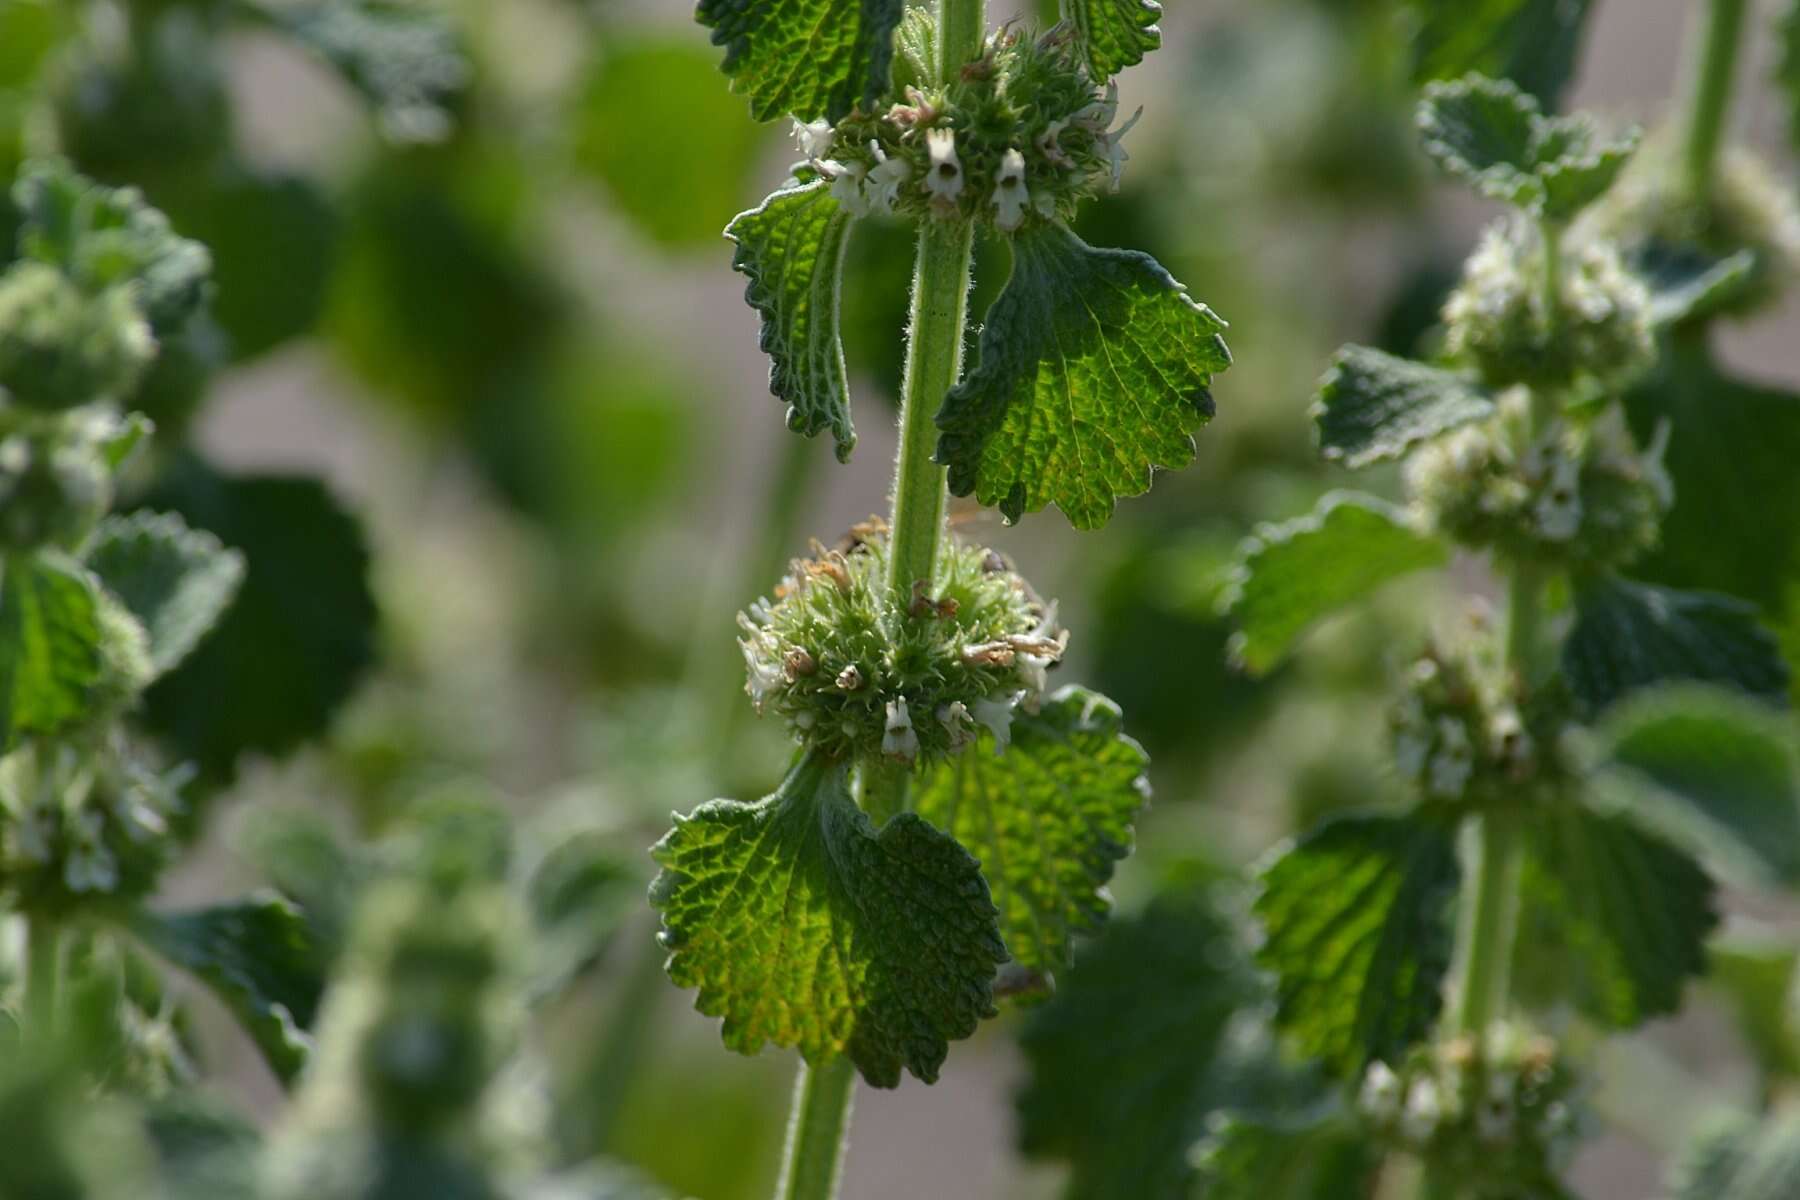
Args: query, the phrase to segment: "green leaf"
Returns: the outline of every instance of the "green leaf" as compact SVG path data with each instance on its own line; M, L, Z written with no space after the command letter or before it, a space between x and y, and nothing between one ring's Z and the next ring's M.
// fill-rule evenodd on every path
M1134 251L1094 249L1064 227L1042 224L1014 236L1012 274L986 316L979 343L979 364L946 398L937 418L941 433L936 459L948 466L950 491L999 508L1010 521L1055 502L1078 529L1097 529L1109 520L1117 497L1147 492L1154 467L1185 467L1195 455L1193 433L1213 415L1211 377L1231 365L1222 333L1227 325L1148 256Z
M1414 444L1491 415L1497 410L1491 392L1464 374L1400 358L1372 348L1352 345L1341 348L1323 379L1312 411L1323 457L1355 469L1402 457Z
M1572 999L1587 1015L1614 1028L1632 1028L1648 1018L1677 1011L1686 979L1704 973L1706 939L1716 924L1712 881L1689 855L1636 826L1625 816L1598 812L1572 801L1548 805L1531 815L1523 876L1521 930L1516 952L1522 960L1521 972L1552 983L1559 999Z
M376 611L368 577L368 555L359 521L344 509L319 480L298 476L221 474L195 457L178 459L145 500L145 507L176 511L194 528L207 530L243 555L246 569L239 594L220 622L193 652L146 693L145 721L184 758L194 761L213 780L229 778L243 752L279 753L322 730L374 660Z
M1800 1040L1795 1027L1795 983L1800 954L1786 937L1778 935L1759 939L1735 938L1728 932L1709 945L1708 986L1726 997L1735 1015L1737 1031L1745 1041L1758 1071L1766 1082L1800 1079Z
M1800 1193L1800 1112L1790 1108L1777 1111L1760 1122L1746 1115L1730 1114L1714 1117L1682 1153L1671 1172L1671 1191L1675 1200L1784 1200Z
M732 78L734 89L749 96L752 116L761 122L790 114L805 122L823 117L835 123L860 103L869 110L887 89L894 51L894 34L906 8L905 0L699 0L695 17L712 30L712 43L727 48L722 70Z
M1604 792L1616 795L1632 817L1749 885L1793 884L1800 879L1800 752L1790 720L1739 694L1697 685L1676 685L1636 694L1610 709L1597 730L1602 745L1597 782Z
M1417 530L1402 511L1369 495L1333 491L1322 498L1312 514L1281 524L1262 524L1244 541L1221 605L1240 626L1229 647L1233 659L1251 673L1266 673L1282 659L1297 638L1316 621L1405 574L1448 562L1449 546Z
M142 623L148 635L151 660L160 675L173 667L194 648L227 608L243 580L243 557L223 546L211 533L189 529L177 515L140 512L107 519L100 524L84 551L84 562Z
M612 837L591 829L574 834L551 848L532 872L526 886L526 904L536 936L533 947L533 990L541 996L563 987L597 961L627 918L638 912L644 890L637 859L629 861L611 847Z
M839 298L845 249L852 220L831 194L828 182L818 181L778 191L756 208L733 219L725 235L737 244L733 267L750 278L745 299L762 317L761 347L771 356L770 392L788 404L788 428L809 437L831 428L839 461L848 461L855 444L841 338Z
M995 968L1006 957L986 884L973 857L914 813L899 814L877 831L848 795L844 767L807 756L793 768L777 792L754 805L720 799L680 818L652 852L662 871L651 886L651 903L662 912L670 976L679 986L699 988L698 1011L724 1018L723 1039L730 1049L753 1054L766 1042L797 1047L810 1063L846 1053L874 1087L896 1087L903 1066L925 1082L934 1082L951 1041L971 1036L981 1018L994 1014L992 984Z
M1276 976L1278 1024L1291 1031L1303 1052L1339 1075L1356 1075L1370 1060L1394 1061L1430 1030L1442 1005L1441 984L1449 965L1452 939L1449 915L1460 874L1451 828L1441 821L1415 814L1405 816L1349 815L1332 819L1285 850L1261 872L1263 891L1254 908L1267 933L1258 961Z
M1161 33L1156 23L1162 15L1161 5L1154 0L1063 0L1063 12L1078 32L1092 79L1103 83L1124 68L1141 62L1146 54L1161 47Z
M100 679L102 664L97 587L90 575L58 554L0 556L0 753L13 748L22 735L55 733L84 717L90 690Z
M1681 245L1652 237L1634 250L1628 263L1632 271L1642 279L1650 293L1650 319L1656 327L1665 327L1715 316L1738 297L1751 280L1757 257L1751 250L1742 250L1720 259L1696 247Z
M1576 594L1576 621L1562 649L1562 663L1570 688L1590 713L1598 713L1636 689L1663 682L1691 680L1731 686L1778 707L1787 703L1788 673L1775 637L1758 623L1754 607L1743 601L1716 593L1683 591L1612 577L1589 580Z
M1234 1013L1258 994L1236 932L1202 884L1188 883L1161 891L1141 913L1113 918L1049 1001L1031 1010L1019 1036L1030 1074L1017 1099L1020 1147L1027 1156L1064 1159L1072 1166L1064 1200L1185 1200L1192 1171L1188 1150L1205 1131L1208 1114L1222 1099L1217 1077L1223 1037Z
M1594 7L1592 0L1410 0L1420 25L1414 46L1414 82L1456 78L1472 72L1511 80L1548 110L1557 109L1562 94L1573 77L1588 19Z
M1103 889L1117 862L1130 852L1133 821L1148 799L1147 757L1137 743L1122 733L1123 715L1111 700L1072 685L1044 700L1037 714L1019 712L1011 725L1011 743L1001 755L989 752L990 738L931 770L913 786L914 807L920 816L953 836L979 860L1000 914L1000 932L1014 963L1028 971L1060 975L1072 962L1072 936L1100 928L1111 905Z
M1744 382L1720 373L1702 337L1669 338L1657 371L1625 397L1634 435L1647 441L1666 420L1670 431L1664 465L1675 487L1674 505L1663 523L1661 546L1633 569L1643 578L1680 587L1717 589L1747 598L1772 611L1780 608L1788 581L1800 576L1800 450L1800 396L1791 391ZM1724 531L1754 531L1755 551L1747 554L1740 540Z
M1346 1120L1341 1104L1326 1102L1310 1112L1287 1114L1280 1120L1257 1119L1234 1114L1217 1123L1196 1151L1203 1200L1340 1200L1371 1195L1382 1161L1382 1150L1352 1121Z
M304 1031L312 1024L325 983L325 960L305 916L288 901L271 893L254 895L233 903L163 915L141 909L132 919L132 930L146 945L214 990L246 1028L277 1075L290 1083L307 1061L312 1042Z

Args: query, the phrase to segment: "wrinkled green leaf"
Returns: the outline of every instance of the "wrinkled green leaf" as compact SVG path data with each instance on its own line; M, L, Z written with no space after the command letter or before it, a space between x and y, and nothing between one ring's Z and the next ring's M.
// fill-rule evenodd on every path
M260 894L229 904L163 915L141 909L132 920L133 931L152 949L214 990L246 1028L273 1069L285 1081L291 1082L308 1060L312 1043L305 1031L312 1024L325 983L326 960L305 917L291 902L272 894Z
M1745 597L1772 611L1784 604L1787 582L1800 576L1800 449L1800 394L1730 378L1714 364L1704 337L1671 338L1657 370L1625 397L1634 435L1647 441L1665 420L1671 429L1664 465L1675 487L1674 505L1664 521L1660 547L1633 568L1634 575L1679 587L1716 589ZM1750 553L1731 531L1748 531L1756 549Z
M1402 511L1374 497L1352 492L1332 492L1323 497L1312 514L1285 523L1260 525L1240 548L1231 581L1220 603L1240 626L1229 647L1233 659L1251 673L1267 672L1283 658L1296 639L1313 623L1402 575L1448 562L1449 546L1415 528Z
M1416 82L1456 78L1472 72L1511 80L1548 110L1555 110L1575 71L1588 19L1594 7L1592 0L1410 0L1420 25L1414 45L1414 78Z
M1776 706L1787 703L1788 674L1775 638L1758 623L1754 608L1746 602L1714 593L1681 591L1614 577L1590 580L1576 592L1576 621L1562 649L1562 665L1573 693L1591 712L1598 713L1635 690L1664 682L1692 680L1734 687Z
M1800 878L1800 751L1791 720L1737 693L1696 685L1677 685L1638 693L1610 709L1600 725L1600 785L1627 806L1633 818L1750 885L1792 884Z
M103 669L95 583L87 573L58 554L46 553L0 557L0 752L11 749L23 735L53 733L79 720L85 713L90 689L99 681Z
M228 607L243 579L243 558L206 532L188 528L177 515L140 512L103 520L84 551L84 562L142 623L148 636L151 660L159 673L168 671L193 649Z
M1671 1171L1671 1192L1674 1200L1782 1200L1800 1194L1800 1112L1790 1109L1778 1110L1760 1122L1748 1115L1728 1114L1713 1118L1681 1153Z
M736 217L725 232L737 245L733 267L750 278L745 299L762 317L761 346L771 357L770 392L788 404L788 428L810 437L828 428L833 432L838 460L847 462L855 444L841 338L839 298L845 249L852 220L830 193L830 184L820 181L778 191L757 208Z
M1154 0L1063 0L1063 12L1078 32L1092 78L1103 83L1124 68L1141 62L1145 55L1161 46L1161 33L1156 23L1162 14L1161 5Z
M373 662L376 612L368 577L368 555L361 526L316 478L273 475L224 475L192 456L179 459L144 500L146 507L177 512L194 528L207 530L243 555L246 571L237 598L211 633L176 667L146 692L145 721L213 780L229 777L243 752L278 753L321 731Z
M740 1053L753 1053L766 1043L797 1047L810 1063L846 1053L873 1086L896 1087L903 1067L927 1083L935 1080L951 1041L970 1036L981 1018L994 1014L992 983L995 968L1006 956L979 864L953 840L911 812L892 817L878 832L848 796L844 767L808 757L795 766L776 793L756 804L714 800L677 822L652 853L663 869L651 886L651 903L662 912L669 974L680 987L698 987L697 1009L722 1018L724 1043Z
M1460 873L1452 831L1443 821L1417 815L1349 815L1332 819L1289 847L1260 872L1263 890L1254 907L1268 935L1257 960L1276 977L1278 1024L1290 1031L1303 1051L1339 1075L1353 1076L1372 1060L1395 1061L1431 1028L1442 1005L1441 984L1450 962L1452 936L1450 912Z
M1521 930L1515 953L1524 961L1520 971L1550 981L1558 999L1572 1000L1590 1017L1614 1028L1631 1028L1649 1018L1677 1011L1686 980L1706 970L1705 940L1716 925L1712 882L1691 856L1634 825L1625 815L1603 814L1571 801L1545 807L1531 816L1523 874Z
M980 338L979 365L948 395L936 419L941 430L936 459L947 465L950 491L999 508L1010 521L1055 502L1078 529L1097 529L1110 518L1117 498L1147 492L1154 467L1185 467L1195 455L1193 433L1213 415L1212 376L1231 365L1222 335L1226 325L1147 255L1132 251L1095 249L1062 226L1039 225L1013 237L1013 273L987 314Z
M1352 345L1341 348L1323 379L1312 411L1323 457L1354 469L1402 457L1414 444L1491 415L1497 410L1489 390L1460 373L1401 358L1372 348Z
M761 122L790 114L806 122L823 117L835 123L860 102L869 108L887 90L894 52L894 34L906 8L905 0L699 0L695 17L712 30L712 42L727 49L722 69L732 78L734 89L749 96L752 116Z
M1184 1200L1192 1171L1188 1150L1205 1131L1207 1114L1223 1099L1215 1093L1223 1037L1234 1012L1258 993L1235 931L1203 885L1191 882L1162 890L1141 913L1113 918L1048 1002L1030 1011L1019 1038L1031 1073L1017 1097L1020 1148L1029 1157L1065 1159L1072 1167L1064 1200Z
M1347 1116L1341 1105L1327 1101L1310 1111L1286 1114L1282 1120L1248 1118L1234 1115L1218 1123L1196 1150L1203 1200L1338 1200L1369 1195L1382 1164L1382 1150Z
M1029 971L1060 975L1072 961L1072 936L1099 928L1111 905L1103 889L1117 862L1130 852L1133 821L1148 799L1147 756L1122 730L1123 717L1117 706L1099 694L1071 685L1044 700L1037 714L1019 712L1011 727L1011 745L996 756L988 738L932 770L913 786L913 805L920 816L956 838L980 862L1000 915L1000 930L1013 962Z

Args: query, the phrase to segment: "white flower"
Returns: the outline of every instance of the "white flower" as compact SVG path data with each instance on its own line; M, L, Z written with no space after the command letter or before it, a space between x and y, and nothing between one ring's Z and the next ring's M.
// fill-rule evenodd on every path
M759 645L751 641L739 641L747 667L746 691L759 709L769 693L784 686L786 682L781 665L765 655Z
M1473 769L1472 747L1464 726L1451 717L1440 717L1438 724L1438 751L1431 757L1428 788L1433 795L1450 798L1461 796Z
M103 822L101 814L90 809L74 814L69 830L70 850L64 865L64 879L71 892L111 891L118 883L117 861L101 841Z
M818 160L830 147L833 137L833 126L823 119L809 123L804 123L794 118L792 132L801 154L808 160Z
M1064 169L1073 168L1074 161L1064 152L1060 144L1060 135L1069 123L1067 119L1058 119L1051 122L1035 141L1036 149L1053 165Z
M974 721L988 729L994 738L996 756L1004 753L1010 743L1010 732L1015 696L1005 696L998 698L986 698L976 701L973 710Z
M1569 456L1559 456L1553 465L1547 490L1541 496L1532 510L1540 535L1554 541L1566 541L1574 537L1580 529L1583 511L1579 490L1580 463Z
M1403 730L1396 738L1394 752L1397 768L1405 778L1414 779L1422 774L1430 748L1430 740L1414 730Z
M953 751L961 748L973 739L975 727L974 719L965 704L959 700L937 708L936 717L950 735L950 747Z
M1110 191L1117 192L1121 186L1124 164L1130 157L1123 147L1122 140L1125 134L1131 130L1142 116L1143 110L1141 106L1121 127L1105 136L1110 164Z
M1670 508L1674 502L1674 485L1665 465L1665 457L1670 442L1672 427L1668 417L1659 419L1650 443L1639 459L1644 479L1663 508Z
M911 165L903 158L888 158L875 141L871 140L869 146L878 163L868 174L868 187L870 203L875 210L885 213L892 213L897 204L901 187L911 178Z
M919 741L911 722L905 697L900 697L886 705L886 724L882 745L883 753L904 762L911 762L916 758L919 750Z
M1015 231L1024 219L1030 198L1026 183L1026 164L1023 156L1017 149L1009 148L1003 156L1000 171L991 200L997 211L996 224L1003 231Z
M1366 1073L1359 1097L1359 1104L1365 1114L1376 1121L1385 1122L1398 1115L1401 1084L1399 1078L1384 1062L1377 1060L1371 1064Z
M956 205L964 186L964 174L955 147L955 130L947 128L935 128L926 131L927 146L931 161L923 187L931 194L933 207L946 212Z
M1116 116L1118 105L1118 90L1116 80L1110 80L1104 98L1092 101L1074 114L1074 123L1085 126L1098 134L1104 135L1104 131L1111 125Z
M864 190L864 183L869 169L860 162L843 163L836 160L824 160L817 164L819 169L831 182L831 194L850 215L857 217L867 216L872 209Z
M1429 1077L1421 1077L1414 1082L1408 1093L1404 1112L1401 1122L1401 1131L1408 1140L1416 1144L1421 1144L1429 1140L1435 1130L1441 1111L1436 1083Z

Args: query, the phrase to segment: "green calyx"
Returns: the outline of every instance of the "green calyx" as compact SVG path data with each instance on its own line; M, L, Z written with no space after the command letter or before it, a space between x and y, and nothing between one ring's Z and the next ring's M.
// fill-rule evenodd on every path
M156 354L156 344L128 286L116 285L90 295L55 267L39 262L19 262L0 276L0 399L39 409L59 410L128 394Z
M795 124L808 170L831 181L833 194L850 215L889 214L915 219L976 220L1008 234L1036 222L1069 220L1082 199L1117 186L1125 156L1120 141L1136 117L1115 126L1118 109L1116 84L1096 85L1067 26L1036 39L1011 26L993 32L979 57L948 79L940 79L929 54L931 30L917 10L902 29L894 88L869 112L859 107L835 124Z
M884 758L903 764L937 763L964 749L984 727L1004 746L1016 705L1034 705L1047 686L1046 670L1061 657L1068 635L1057 627L1054 604L1044 604L996 551L944 540L934 581L916 581L908 601L897 598L887 581L888 536L884 525L872 522L858 528L844 547L829 550L815 542L812 558L796 560L770 600L760 600L739 616L749 693L759 712L780 715L797 742L831 760Z

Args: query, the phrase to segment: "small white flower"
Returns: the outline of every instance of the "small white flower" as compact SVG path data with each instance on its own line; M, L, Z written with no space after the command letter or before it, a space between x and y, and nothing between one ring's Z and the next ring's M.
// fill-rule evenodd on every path
M1399 1078L1384 1062L1377 1060L1367 1069L1359 1097L1359 1104L1365 1114L1377 1122L1385 1122L1391 1120L1398 1114L1401 1085Z
M1405 730L1396 737L1394 751L1396 766L1404 778L1415 779L1422 774L1430 748L1430 739L1413 730Z
M1130 157L1123 147L1122 140L1125 134L1131 130L1142 116L1143 109L1140 107L1121 127L1105 136L1110 164L1110 190L1115 193L1120 189L1124 165Z
M1665 466L1665 458L1672 432L1672 425L1667 417L1659 419L1650 443L1640 458L1641 469L1646 482L1662 507L1666 509L1673 505L1675 496L1674 484Z
M102 842L103 820L101 813L90 810L74 813L69 827L70 849L64 864L64 882L73 892L110 891L118 884L117 860Z
M973 710L974 720L989 730L994 738L996 756L1004 753L1010 743L1010 732L1015 696L1005 696L998 698L986 698L976 701Z
M1534 506L1533 513L1540 535L1554 541L1567 541L1579 533L1583 512L1579 489L1580 462L1562 455L1553 463L1547 488Z
M933 207L946 212L954 208L963 190L964 175L955 146L955 130L947 128L934 128L926 131L927 148L931 159L923 187L931 194Z
M1035 141L1035 146L1042 156L1053 165L1064 169L1073 168L1074 162L1063 150L1060 144L1061 133L1069 124L1068 119L1058 119L1051 122Z
M784 686L786 682L781 665L763 653L760 646L751 641L739 641L747 669L746 691L759 710L768 694Z
M897 205L901 188L911 177L911 164L902 158L889 158L872 140L868 145L877 159L877 165L869 171L867 179L870 204L875 210L884 213L892 213Z
M1435 1131L1441 1110L1436 1082L1429 1077L1420 1077L1412 1085L1408 1093L1401 1123L1401 1133L1414 1144L1422 1144L1428 1141Z
M882 752L903 762L911 762L918 756L919 741L912 725L905 697L900 697L886 705L886 724L882 745Z
M1092 101L1074 114L1073 122L1086 127L1098 134L1104 135L1104 131L1111 125L1116 116L1118 105L1118 90L1116 80L1110 80L1104 98Z
M997 211L996 224L1003 231L1014 231L1022 223L1029 204L1030 198L1026 183L1026 164L1023 155L1016 149L1009 148L1003 156L1000 170L991 200Z
M1473 770L1472 747L1464 726L1459 722L1447 716L1438 721L1438 749L1430 761L1428 790L1434 795L1450 799L1461 795Z
M867 216L872 209L864 189L868 169L864 163L853 161L847 164L836 160L825 160L817 164L820 170L831 182L831 194L850 215L857 217Z
M936 712L936 717L950 735L950 747L953 751L961 748L973 739L975 727L974 719L965 704L959 700L939 707Z
M801 154L808 160L820 159L829 149L833 138L833 126L823 119L808 123L804 123L794 118L792 132Z

